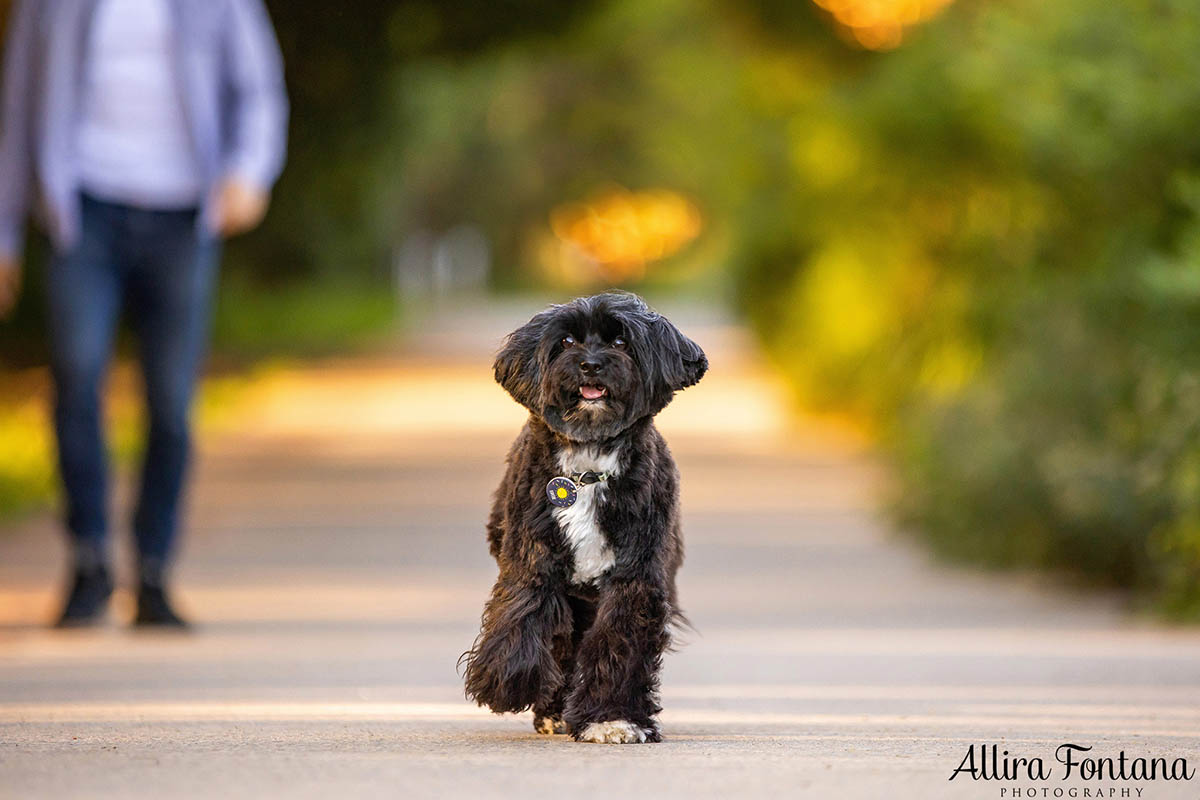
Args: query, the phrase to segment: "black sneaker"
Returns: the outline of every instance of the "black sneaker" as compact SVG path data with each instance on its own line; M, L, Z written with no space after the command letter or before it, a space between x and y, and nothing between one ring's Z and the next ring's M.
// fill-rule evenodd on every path
M144 583L139 587L137 602L137 614L134 620L134 625L141 627L155 627L185 630L191 628L190 624L176 613L167 598L165 590L162 586Z
M84 570L77 569L74 576L73 584L63 610L55 625L59 628L83 627L96 624L102 620L107 610L108 602L113 590L113 585L107 569L102 566Z

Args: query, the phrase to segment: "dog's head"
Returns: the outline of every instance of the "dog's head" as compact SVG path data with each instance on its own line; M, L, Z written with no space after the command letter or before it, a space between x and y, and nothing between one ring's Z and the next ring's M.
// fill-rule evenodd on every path
M704 351L636 295L612 292L588 297L548 308L508 336L494 363L496 379L516 400L545 421L555 431L574 441L589 442L611 438L637 421L656 414L669 403L675 392L697 383L709 367Z

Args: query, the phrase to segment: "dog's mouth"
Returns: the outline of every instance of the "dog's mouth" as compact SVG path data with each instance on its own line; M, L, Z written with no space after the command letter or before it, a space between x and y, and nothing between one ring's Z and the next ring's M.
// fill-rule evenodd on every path
M607 388L600 385L588 384L580 385L579 393L584 401L593 402L601 400L607 396Z

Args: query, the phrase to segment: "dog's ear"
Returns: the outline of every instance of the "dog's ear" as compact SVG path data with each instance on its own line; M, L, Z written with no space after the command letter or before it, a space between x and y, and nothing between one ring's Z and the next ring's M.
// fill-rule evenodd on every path
M548 324L554 313L555 309L549 309L534 316L530 321L507 336L495 359L493 367L496 381L520 404L534 411L541 389L543 365L542 360L543 339Z
M659 375L667 391L674 392L696 384L704 375L708 368L708 360L702 349L694 342L683 334L665 317L658 316L651 325L652 339L655 352L654 358Z

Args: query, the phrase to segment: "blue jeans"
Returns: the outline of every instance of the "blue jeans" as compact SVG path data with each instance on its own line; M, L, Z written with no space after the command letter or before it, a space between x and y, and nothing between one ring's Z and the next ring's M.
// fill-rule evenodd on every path
M190 453L190 405L206 345L218 259L218 244L200 232L196 211L158 211L138 209L83 196L80 236L70 251L58 254L50 265L47 283L52 370L56 392L54 415L61 475L66 494L66 524L76 544L102 553L108 534L108 464L101 424L100 394L121 312L126 313L138 343L147 404L148 432L133 529L141 564L162 568L169 560L177 534L179 502Z

